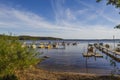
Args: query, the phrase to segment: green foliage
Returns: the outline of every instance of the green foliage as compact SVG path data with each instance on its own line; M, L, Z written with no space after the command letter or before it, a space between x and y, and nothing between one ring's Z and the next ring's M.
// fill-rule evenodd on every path
M19 39L22 40L63 40L61 38L49 37L39 37L35 36L37 37L33 36L19 36Z
M38 59L36 57L37 54L34 50L26 48L25 46L24 48L20 46L22 46L22 43L16 38L12 38L11 36L7 36L3 35L0 39L0 73L2 76L12 74L14 74L16 70L18 70L22 69L27 68L32 65L35 65L38 61Z
M120 29L120 24L114 27L116 29Z
M103 0L101 0L96 0L96 2L99 2Z
M116 8L120 8L120 0L106 0L106 4L109 5L115 6ZM120 24L116 26L113 28L120 29ZM104 0L96 0L96 2L100 2ZM120 12L119 13L120 15Z
M12 75L7 75L2 78L2 80L18 80L17 75L16 77L13 73Z
M116 7L116 8L120 8L120 0L106 0L106 4L108 5L112 5ZM96 0L96 2L100 2L104 0Z

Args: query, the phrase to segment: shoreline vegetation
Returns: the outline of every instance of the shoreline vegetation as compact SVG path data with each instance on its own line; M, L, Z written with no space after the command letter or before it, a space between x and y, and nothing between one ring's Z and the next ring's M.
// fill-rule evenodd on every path
M52 72L34 67L38 63L43 60L41 59L36 59L36 56L40 54L37 53L33 50L32 49L28 50L28 48L23 48L21 43L20 43L18 38L10 35L11 36L6 35L2 35L1 37L0 35L0 80L120 80L120 76L115 75L111 75L113 74L107 76L103 75L104 76L100 76L93 74L86 74L80 73L64 72Z
M37 55L39 55L39 53L38 53L33 49L29 49L26 47L24 47L23 49L22 44L17 38L13 38L12 36L2 35L2 37L0 37L0 79L3 80L18 80L15 73L16 73L16 71L20 70L24 70L28 68L33 65L35 65L40 61L37 57Z

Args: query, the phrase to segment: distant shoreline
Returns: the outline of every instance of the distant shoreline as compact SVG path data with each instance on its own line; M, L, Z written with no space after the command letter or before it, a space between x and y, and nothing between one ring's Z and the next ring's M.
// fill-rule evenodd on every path
M19 39L20 40L58 40L71 41L114 41L112 40L116 41L120 41L120 39L67 39L55 37L46 37L34 36L24 35L16 36L4 35L5 36ZM2 35L4 34L0 34L0 37L4 36Z
M33 36L28 36L24 35L18 36L6 35L4 35L0 34L0 37L4 36L13 38L21 40L64 40L62 38L50 37L45 37Z

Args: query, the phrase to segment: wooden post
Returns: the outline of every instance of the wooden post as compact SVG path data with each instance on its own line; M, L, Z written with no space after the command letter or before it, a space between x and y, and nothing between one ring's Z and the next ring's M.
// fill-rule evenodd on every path
M115 48L115 36L113 34L113 38L114 50Z

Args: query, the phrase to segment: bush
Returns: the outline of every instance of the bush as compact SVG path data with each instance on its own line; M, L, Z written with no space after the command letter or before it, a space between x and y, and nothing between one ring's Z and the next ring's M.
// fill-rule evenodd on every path
M18 39L11 36L8 36L4 35L0 37L0 74L1 74L0 76L4 76L8 75L15 74L15 71L27 68L32 65L36 65L34 64L38 63L38 59L36 58L37 54L34 50L30 49L29 49L26 47L22 48L22 46L21 48L22 44Z
M2 80L18 80L17 75L16 77L13 73L12 75L9 75L3 76Z

